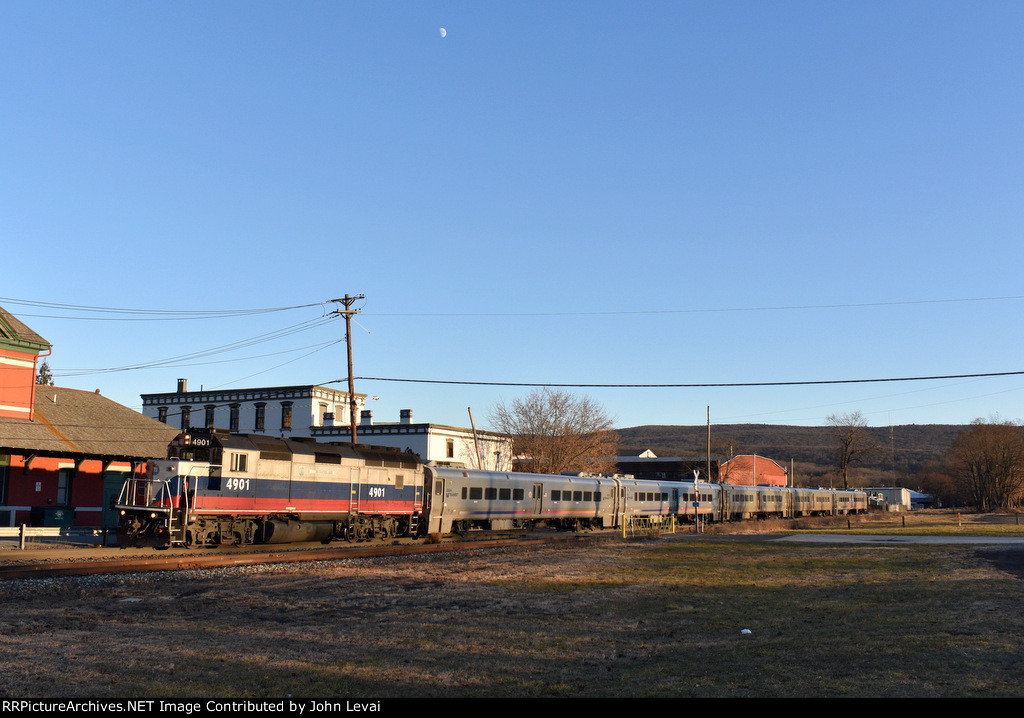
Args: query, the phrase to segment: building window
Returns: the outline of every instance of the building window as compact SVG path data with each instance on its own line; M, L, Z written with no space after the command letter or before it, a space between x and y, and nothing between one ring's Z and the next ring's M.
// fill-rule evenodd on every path
M324 425L324 417L327 412L328 414L328 405L322 402L319 406L319 425L322 426Z
M167 424L167 414L168 410L166 406L158 407L158 420L163 423Z
M255 406L255 413L256 411L254 429L257 431L265 431L265 423L266 407L265 403L257 403Z
M190 427L190 422L191 406L183 406L181 410L181 429L186 432Z
M68 506L70 501L72 481L75 473L75 469L69 468L65 468L58 471L58 480L56 504L60 506Z
M233 432L238 432L240 423L239 424L240 404L231 404L230 409L229 430Z
M455 454L454 449L454 439L447 439L446 444L446 458L454 458Z
M205 427L208 429L214 428L215 405L205 405Z
M282 402L281 429L290 431L292 428L292 402Z

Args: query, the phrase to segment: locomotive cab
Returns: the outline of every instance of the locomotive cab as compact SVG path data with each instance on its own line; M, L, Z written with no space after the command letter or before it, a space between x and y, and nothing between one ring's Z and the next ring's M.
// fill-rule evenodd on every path
M161 548L185 541L185 530L198 476L208 474L208 464L175 460L148 461L144 474L131 477L125 481L115 507L119 515L118 532L118 544L122 546L145 546Z
M217 445L207 436L194 436L186 431L174 439L169 446L167 459L149 461L145 466L145 471L126 480L122 488L115 507L119 515L117 536L119 546L141 546L166 548L175 543L185 543L188 519L199 476L209 476L210 462Z

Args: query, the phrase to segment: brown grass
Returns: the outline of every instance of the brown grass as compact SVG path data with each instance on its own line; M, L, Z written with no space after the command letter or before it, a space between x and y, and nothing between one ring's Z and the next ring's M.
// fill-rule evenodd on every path
M606 537L587 548L565 547L488 550L465 556L406 557L271 568L1 584L0 644L6 657L0 692L7 697L199 697L594 696L996 696L1024 694L1024 600L1021 551L948 547L821 546L679 534L657 541L630 542Z

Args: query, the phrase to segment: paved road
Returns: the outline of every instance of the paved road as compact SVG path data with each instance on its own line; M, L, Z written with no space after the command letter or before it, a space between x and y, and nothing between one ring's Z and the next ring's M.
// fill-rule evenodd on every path
M778 541L822 543L846 543L869 544L881 543L896 544L940 544L1017 546L1024 547L1024 536L943 536L909 535L904 536L890 535L844 535L822 534L802 534L777 537Z

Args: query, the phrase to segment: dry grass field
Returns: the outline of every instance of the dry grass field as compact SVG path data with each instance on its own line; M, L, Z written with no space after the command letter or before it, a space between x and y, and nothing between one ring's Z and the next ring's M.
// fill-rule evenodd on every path
M1019 550L957 546L869 546L784 543L757 537L681 534L648 540L602 537L589 546L488 550L454 557L438 555L167 574L16 581L0 584L0 642L5 658L0 690L5 697L344 698L434 697L899 696L1024 696L1024 554Z

